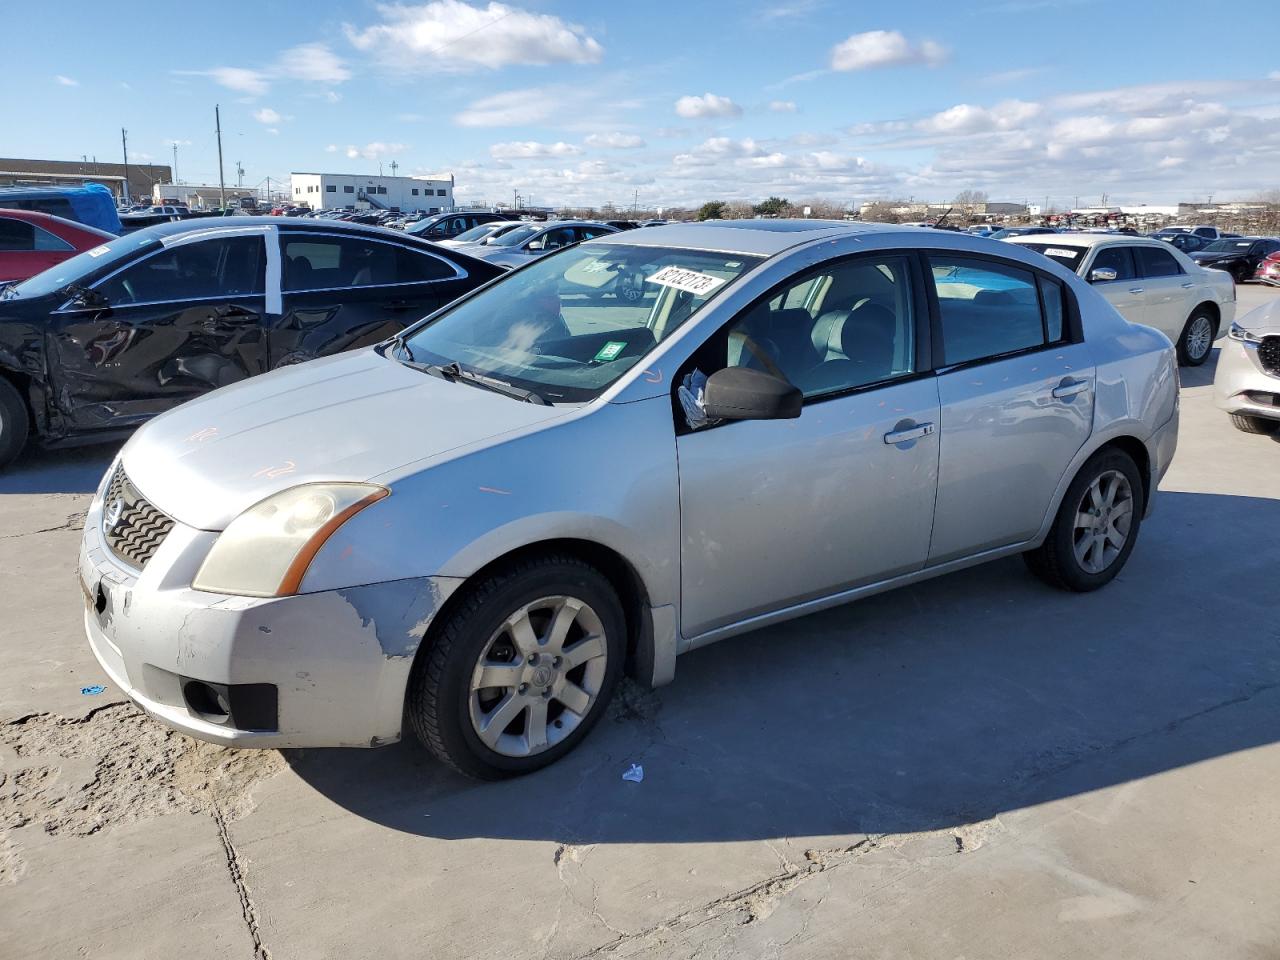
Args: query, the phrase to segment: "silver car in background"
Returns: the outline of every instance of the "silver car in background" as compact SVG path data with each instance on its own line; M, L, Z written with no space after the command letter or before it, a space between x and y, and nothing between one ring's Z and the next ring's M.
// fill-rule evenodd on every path
M1215 404L1229 414L1232 422L1240 431L1253 434L1280 435L1280 301L1269 301L1231 325L1228 337L1221 348L1215 373Z
M1103 587L1126 563L1177 444L1176 355L1162 333L1127 322L1081 278L1035 252L944 231L815 221L761 220L658 227L600 238L528 264L434 314L384 345L272 372L188 403L141 428L110 468L88 512L79 565L89 643L110 678L157 719L195 736L232 746L374 746L399 739L404 719L436 756L469 775L491 778L530 772L571 750L599 718L624 671L651 686L671 682L679 654L753 629L1003 556L1021 554L1044 581L1077 592Z
M620 232L614 227L594 221L570 221L532 222L490 238L481 246L467 249L469 254L507 268L517 267L582 241Z

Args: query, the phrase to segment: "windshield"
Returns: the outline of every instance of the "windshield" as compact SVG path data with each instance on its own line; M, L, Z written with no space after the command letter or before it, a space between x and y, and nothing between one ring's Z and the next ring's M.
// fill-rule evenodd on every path
M503 226L502 222L491 223L483 224L465 231L453 239L463 242L468 242L481 239Z
M48 295L112 263L131 255L144 247L158 243L150 231L142 230L116 238L60 263L9 289L9 296L24 297L39 297Z
M407 228L405 232L412 234L422 233L428 230L433 226L445 219L445 215L435 215L417 221Z
M583 402L593 399L676 330L730 282L760 263L760 258L700 251L594 242L544 258L483 289L411 333L406 340L408 360L441 365L456 363L464 370L531 390L550 402Z
M1076 272L1089 248L1072 246L1051 242L1039 242L1037 243L1019 243L1022 247L1033 250L1044 255L1070 270Z
M490 240L490 246L518 246L529 239L543 228L541 225L528 224L511 230Z
M1202 248L1203 252L1209 253L1226 252L1242 252L1247 250L1253 245L1254 241L1249 239L1242 240L1218 240L1213 242Z

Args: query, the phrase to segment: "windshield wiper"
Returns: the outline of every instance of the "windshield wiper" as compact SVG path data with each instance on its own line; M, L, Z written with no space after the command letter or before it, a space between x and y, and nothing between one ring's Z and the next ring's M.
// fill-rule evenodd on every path
M463 382L517 399L538 405L550 405L547 400L537 393L493 377L483 376L464 369L455 361L443 365L419 362L409 359L401 359L399 362L413 369L454 382Z

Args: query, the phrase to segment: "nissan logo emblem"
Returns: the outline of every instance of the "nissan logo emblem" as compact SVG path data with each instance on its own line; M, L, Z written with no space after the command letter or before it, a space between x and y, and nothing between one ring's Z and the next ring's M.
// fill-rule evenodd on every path
M123 499L116 498L108 507L104 515L104 527L108 532L112 532L119 523L121 519L125 506Z

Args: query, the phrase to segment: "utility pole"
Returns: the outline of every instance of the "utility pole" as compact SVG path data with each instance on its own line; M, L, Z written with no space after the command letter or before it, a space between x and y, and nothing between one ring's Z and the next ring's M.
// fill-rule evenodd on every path
M224 177L220 122L220 110L219 105L215 105L215 118L219 168L220 194L220 203L222 210L226 211L225 181Z
M237 160L236 164L237 174L237 187L239 188L243 186L243 181L244 169L241 162Z
M172 176L172 180L175 185L179 182L177 160L177 151L178 145L175 140L172 144L173 161Z
M123 186L123 197L126 202L131 202L130 191L127 146L127 131L122 126L122 141L124 177Z
M392 176L395 177L399 165L397 161L393 160L390 165L392 172Z
M267 176L266 181L266 199L269 205L271 202L271 197L270 178L271 177Z

